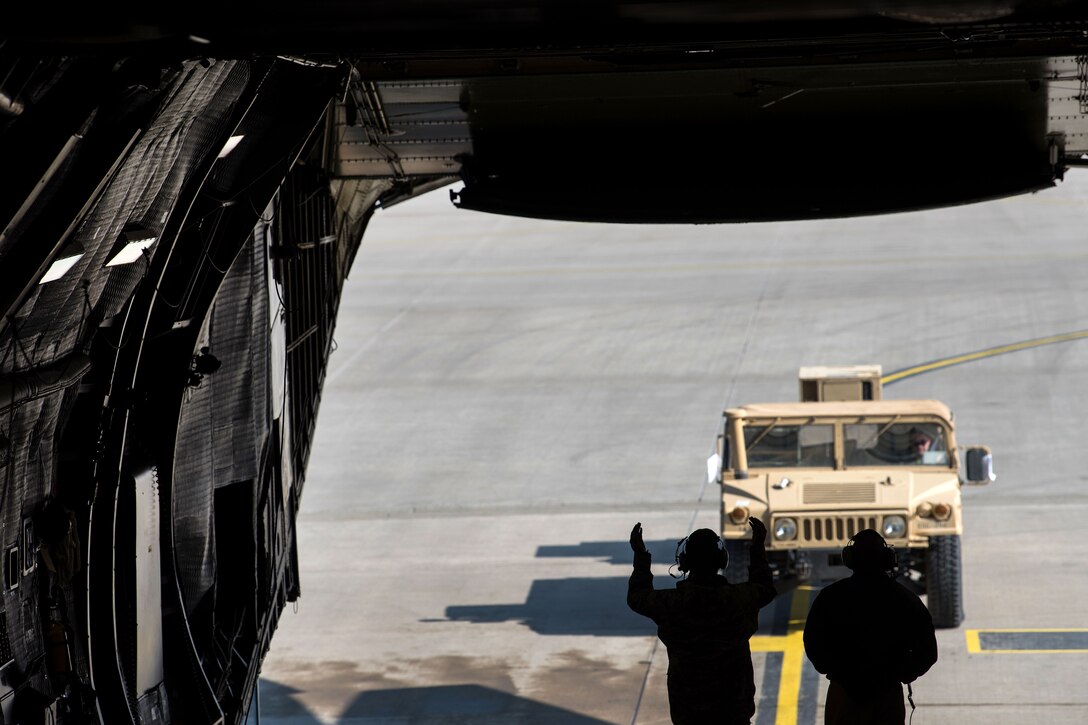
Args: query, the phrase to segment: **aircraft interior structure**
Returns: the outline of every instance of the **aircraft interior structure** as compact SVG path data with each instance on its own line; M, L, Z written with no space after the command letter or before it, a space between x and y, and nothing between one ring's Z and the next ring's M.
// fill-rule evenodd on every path
M451 202L466 209L541 218L620 223L725 223L851 216L960 204L1046 189L1088 158L1088 4L1082 2L955 0L799 2L465 1L361 2L319 0L309 3L201 2L127 8L30 8L0 25L0 313L0 587L0 709L4 723L243 723L263 659L285 606L306 592L294 532L343 284L374 211L458 183Z

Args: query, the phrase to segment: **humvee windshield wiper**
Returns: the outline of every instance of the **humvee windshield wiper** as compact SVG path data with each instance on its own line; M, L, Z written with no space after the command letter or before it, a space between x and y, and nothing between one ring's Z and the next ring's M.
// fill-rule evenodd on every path
M893 425L899 421L901 415L897 415L883 427L879 430L875 437L875 438L879 438L893 426Z
M751 443L747 443L746 446L750 451L753 448L767 436L770 432L782 420L781 416L773 420L771 424L766 427Z

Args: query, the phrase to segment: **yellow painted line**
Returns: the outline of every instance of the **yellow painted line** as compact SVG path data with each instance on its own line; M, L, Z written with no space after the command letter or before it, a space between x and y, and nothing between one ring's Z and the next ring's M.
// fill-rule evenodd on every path
M979 630L969 630L971 629L965 631L967 649L969 653L978 654L982 652L980 644Z
M1088 628L995 628L997 629L965 630L966 641L968 652L972 654L1027 654L1088 653L1088 649L1052 649L982 649L980 642L980 633L1039 633L1062 632L1088 632Z
M787 645L787 636L755 636L750 639L750 648L752 652L774 653L786 651Z
M974 352L941 359L890 373L881 378L882 384L886 385L904 379L946 367L1022 350L1048 345L1088 338L1088 330L1082 330L994 347Z
M783 657L777 699L775 725L797 725L802 670L804 658L803 630L809 605L810 593L814 588L810 586L799 586L794 590L791 600L788 629L786 635L753 637L750 641L752 652L783 652Z

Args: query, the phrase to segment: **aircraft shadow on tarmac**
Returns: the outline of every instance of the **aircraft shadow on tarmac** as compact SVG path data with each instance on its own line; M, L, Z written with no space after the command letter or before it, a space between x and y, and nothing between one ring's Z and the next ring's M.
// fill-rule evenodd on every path
M252 706L246 724L260 722L266 725L271 722L281 725L322 725L320 720L304 705L297 700L295 695L301 691L293 687L262 678L258 683L260 716L258 721Z
M540 635L620 636L646 636L655 633L655 626L650 620L634 613L626 605L628 576L534 580L524 603L448 606L445 611L446 620L484 624L516 621ZM586 542L570 546L541 546L537 552L537 557L594 557L627 567L631 567L631 551L628 541L615 542ZM655 562L673 562L676 540L646 542ZM761 631L776 630L781 628L772 624L774 607L761 612ZM656 588L672 588L675 584L670 578L657 575L654 580Z
M447 620L477 623L520 622L540 635L645 636L655 631L652 622L630 611L626 605L627 576L600 578L571 578L555 580L535 580L524 604L449 606L445 613ZM631 566L632 554L628 541L598 541L566 546L540 546L536 557L596 558L615 565ZM646 542L655 562L672 562L675 556L676 540L659 540Z
M573 578L554 580L537 580L532 583L525 604L512 604L448 606L445 613L448 620L473 622L478 624L517 621L527 626L537 634L548 635L635 636L645 636L654 632L653 622L629 610L626 604L627 577Z
M608 725L605 721L480 685L466 684L426 687L389 689L360 692L337 719L344 724L362 720L380 722L387 718L392 722L425 725L452 722L470 722L482 725L515 725L533 723L546 723L560 725ZM261 725L320 725L321 721L297 700L298 690L263 678L260 683Z
M535 555L539 558L561 557L566 558L597 558L612 564L628 566L632 566L632 552L628 541L594 541L571 545L539 546ZM668 539L664 540L645 541L646 547L650 552L655 563L673 563L678 540Z

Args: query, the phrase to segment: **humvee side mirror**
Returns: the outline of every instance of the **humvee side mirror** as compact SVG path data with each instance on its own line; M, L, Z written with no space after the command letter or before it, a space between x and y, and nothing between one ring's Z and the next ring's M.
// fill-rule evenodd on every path
M717 439L716 452L711 455L707 460L707 483L719 483L723 480L721 474L724 467L728 465L728 439L720 434Z
M968 484L985 485L997 479L993 469L992 454L987 446L969 447L966 451L966 479Z
M717 452L708 457L706 463L707 483L721 482L720 472L721 468L721 458Z

